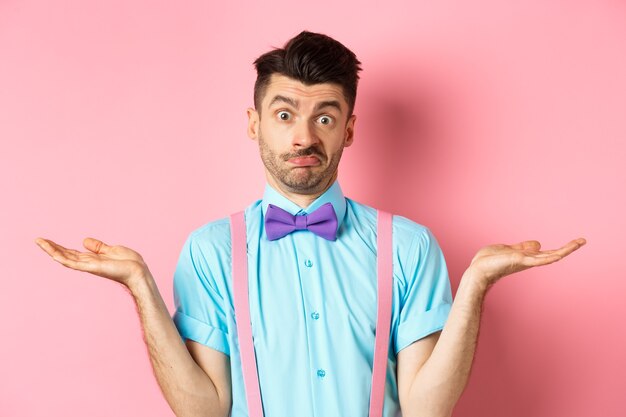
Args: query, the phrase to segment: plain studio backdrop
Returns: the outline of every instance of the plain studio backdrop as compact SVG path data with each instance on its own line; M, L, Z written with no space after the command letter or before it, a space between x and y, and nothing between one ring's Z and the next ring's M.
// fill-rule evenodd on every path
M583 235L589 244L563 262L511 276L498 283L487 296L475 363L469 384L455 412L455 417L616 417L626 415L623 399L626 360L624 254L626 163L626 5L618 1L386 1L373 6L358 1L273 4L195 1L35 1L0 0L0 253L3 275L0 281L0 415L4 417L119 416L172 416L153 377L131 297L117 284L57 265L33 243L39 235L77 249L86 235L131 247L143 254L172 312L172 275L185 237L195 228L240 209L261 197L265 181L256 145L246 137L246 108L252 104L255 57L306 29L331 35L353 50L364 64L356 106L356 140L344 153L340 182L348 197L408 217L431 228L445 252L454 291L473 254L484 244L538 239L549 249Z

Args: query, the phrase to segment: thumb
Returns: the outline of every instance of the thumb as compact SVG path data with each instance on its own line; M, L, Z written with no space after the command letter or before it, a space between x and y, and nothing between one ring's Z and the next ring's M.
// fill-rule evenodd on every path
M110 246L97 239L88 237L83 240L83 246L90 251L96 253L100 254L104 254L108 253L111 248Z

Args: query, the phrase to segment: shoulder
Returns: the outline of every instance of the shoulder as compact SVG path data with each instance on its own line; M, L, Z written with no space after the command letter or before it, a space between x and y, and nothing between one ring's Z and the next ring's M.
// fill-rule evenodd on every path
M394 242L400 244L404 245L412 241L421 239L426 241L433 238L432 234L427 227L403 216L393 214L393 228ZM349 216L358 219L358 223L364 227L368 227L375 230L377 223L377 217L378 209L358 202L352 199L346 198Z
M438 262L443 256L437 240L431 230L426 226L415 222L403 216L394 216L393 230L394 236L394 249L399 261L404 267L403 269L408 273L412 274L427 263Z
M195 229L189 234L188 239L191 245L203 250L215 249L222 249L230 251L231 231L230 216L226 216L209 222ZM257 215L260 210L260 200L248 206L245 210L245 214L247 222L253 217Z
M205 265L206 269L210 269L210 263L217 262L222 263L226 261L230 253L230 225L229 218L225 217L207 223L189 233L183 249L183 256L187 256L192 259L196 265Z
M189 240L197 244L218 244L222 242L230 240L230 221L229 217L224 217L205 224L192 231L189 235Z
M411 276L424 264L443 257L438 243L434 235L428 227L401 215L394 214L392 226L394 263L397 267L395 276L404 283L404 276ZM370 234L375 241L377 222L377 209L347 198L350 216L363 235Z
M393 236L395 249L398 254L399 258L413 267L415 267L420 258L423 258L425 253L434 249L439 252L438 243L434 235L428 227L405 217L398 215L394 215L393 220Z
M200 278L203 282L208 283L212 287L218 287L216 281L221 272L226 272L230 255L230 226L228 217L209 222L190 232L182 248L176 272L174 279L175 285L180 286L190 281L195 282L196 277Z
M231 234L230 217L226 216L209 222L191 231L188 235L181 251L174 282L179 286L188 281L199 277L204 284L217 289L222 289L226 288L225 280L230 273L231 251ZM246 215L250 209L255 207L254 203L246 209Z

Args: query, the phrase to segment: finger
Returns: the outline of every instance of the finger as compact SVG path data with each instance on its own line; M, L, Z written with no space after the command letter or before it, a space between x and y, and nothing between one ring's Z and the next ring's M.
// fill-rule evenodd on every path
M556 250L552 250L550 251L543 251L538 253L526 254L528 256L542 258L551 257L555 255L561 256L559 254Z
M49 244L47 240L43 238L39 237L35 239L35 243L43 250L47 253L48 253L47 250Z
M532 250L530 251L525 251L525 254L531 256L545 256L555 254L557 254L563 257L567 255L573 251L578 249L586 243L586 240L582 238L572 240L572 241L562 247L558 249L537 251Z
M543 251L537 254L527 255L524 259L524 264L528 266L535 266L546 265L557 261L567 256L584 245L586 243L586 239L580 238L571 241L560 249L554 250Z
M548 254L544 255L538 255L526 256L523 262L524 266L530 267L534 267L539 266L550 264L562 259L562 256L555 254Z
M526 254L537 256L542 256L549 255L553 254L557 252L557 250L542 250L542 251L534 253L528 253Z
M76 261L80 260L81 255L83 255L79 251L71 249L65 249L65 251L63 251L63 254L66 258L71 259Z
M541 247L541 243L539 241L533 240L528 240L530 241L525 241L512 245L511 244L511 248L518 250L527 251L539 251Z
M76 259L68 257L64 255L56 256L52 258L64 266L72 269L86 272L90 272L94 269L91 263L82 261L77 258Z
M45 239L41 238L37 238L36 242L47 254L54 258L54 257L63 256L64 252L68 251L68 249L50 240Z
M65 266L73 269L90 272L92 266L88 263L80 260L80 252L70 249L68 249L52 241L41 238L37 238L36 243L49 255L56 261Z
M586 244L586 240L582 238L580 238L571 241L567 244L562 247L561 248L554 251L554 254L557 254L563 257L567 256L584 245Z
M529 240L531 241L527 241L523 242L523 249L525 250L538 251L541 249L541 244L539 241L533 240Z
M65 257L76 260L79 260L81 256L83 253L73 249L63 247L60 245L56 244L53 242L51 243L56 246L57 250L65 256Z
M102 254L106 254L110 251L111 247L103 242L97 239L88 237L83 240L83 246L90 251L95 253Z

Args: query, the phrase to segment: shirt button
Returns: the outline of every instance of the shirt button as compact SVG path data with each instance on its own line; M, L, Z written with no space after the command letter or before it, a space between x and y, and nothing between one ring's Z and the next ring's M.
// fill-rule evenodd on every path
M317 376L321 378L325 377L326 373L325 370L321 369L317 370Z
M313 312L312 314L311 312L311 316L314 320L318 320L320 316L318 312Z
M310 259L306 259L304 262L304 265L309 268L313 266L313 264L311 260Z

